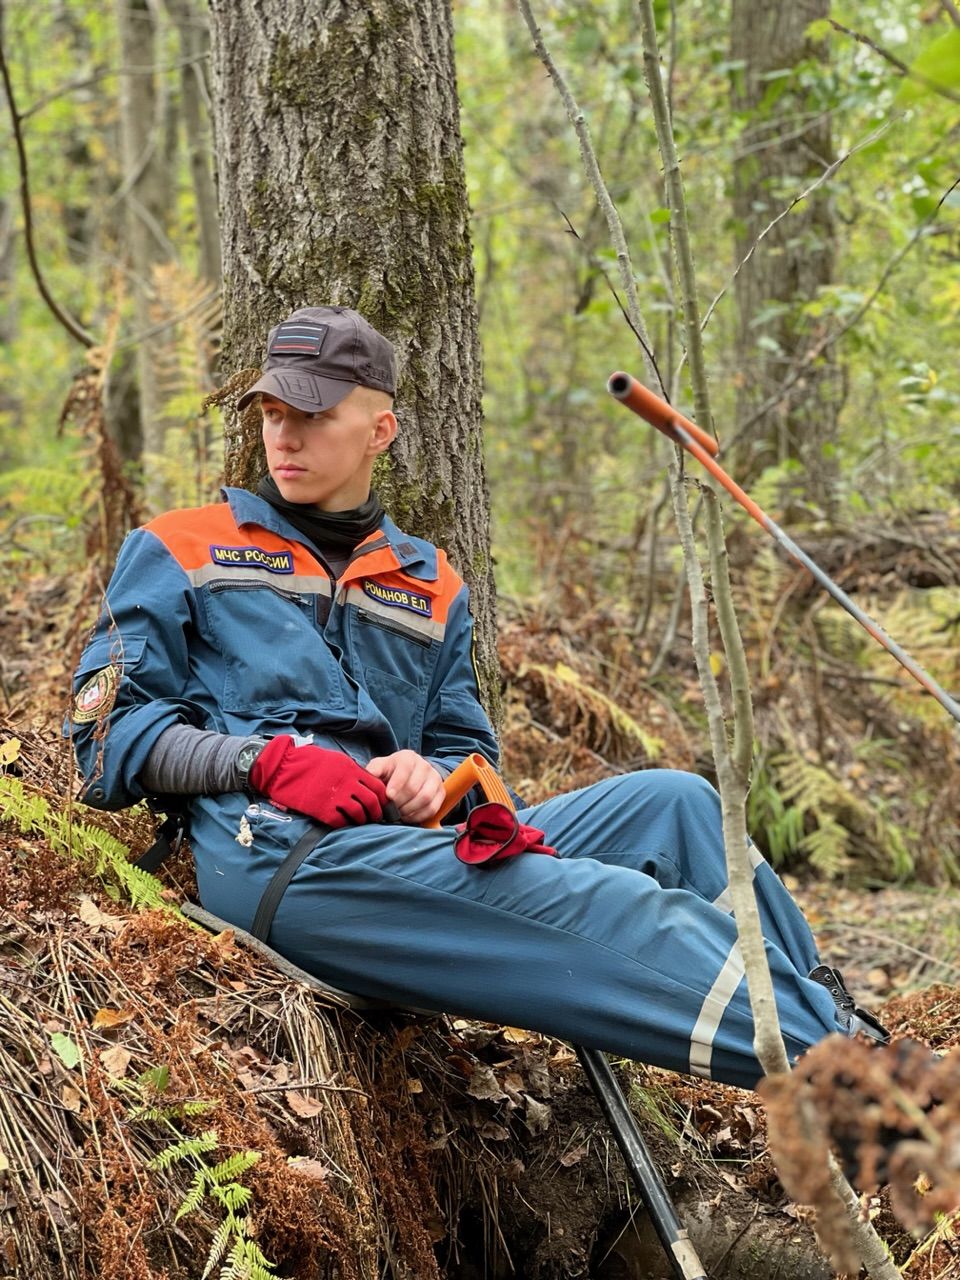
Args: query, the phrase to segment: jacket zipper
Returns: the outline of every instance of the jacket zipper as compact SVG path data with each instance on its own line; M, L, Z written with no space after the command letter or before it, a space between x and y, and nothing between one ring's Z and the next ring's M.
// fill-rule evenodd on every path
M377 626L387 631L413 641L424 647L430 647L431 639L411 629L404 627L400 624L385 619L359 606L357 613L359 620L365 624Z
M224 580L218 580L207 584L211 593L218 593L229 590L237 591L250 590L268 590L287 600L299 604L303 604L307 598L303 594L284 590L272 584L260 582L255 583Z

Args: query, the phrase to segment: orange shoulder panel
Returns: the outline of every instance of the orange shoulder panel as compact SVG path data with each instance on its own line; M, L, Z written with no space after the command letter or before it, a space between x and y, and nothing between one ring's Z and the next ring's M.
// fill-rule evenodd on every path
M314 574L321 570L317 560L299 543L289 542L279 535L263 528L240 530L227 502L201 507L168 512L148 522L144 527L160 539L180 566L187 571L199 569L211 560L211 546L249 547L255 546L264 551L293 551L294 572Z
M407 573L400 567L393 549L389 547L383 547L353 562L346 571L341 581L346 584L362 583L363 579L375 579L382 587L393 587L430 598L431 606L430 615L433 620L442 624L446 622L450 607L463 585L463 581L451 566L444 551L437 548L438 573L436 579L422 579Z

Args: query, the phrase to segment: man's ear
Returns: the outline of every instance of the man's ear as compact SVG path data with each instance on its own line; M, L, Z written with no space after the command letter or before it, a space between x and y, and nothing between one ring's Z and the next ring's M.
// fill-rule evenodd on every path
M385 451L395 438L398 427L396 416L391 409L384 409L377 412L374 419L374 426L370 441L370 451L374 454L379 454Z

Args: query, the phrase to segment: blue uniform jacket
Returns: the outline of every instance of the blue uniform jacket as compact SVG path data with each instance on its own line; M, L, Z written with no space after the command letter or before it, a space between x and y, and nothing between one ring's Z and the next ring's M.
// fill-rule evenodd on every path
M124 543L95 629L78 665L69 730L86 784L82 799L97 808L118 809L145 796L138 776L160 733L180 722L231 734L295 734L344 748L361 761L405 747L419 752L445 773L475 750L497 763L496 738L478 699L467 588L438 548L402 533L389 518L360 544L336 583L286 519L261 498L239 489L226 489L224 503L167 513L130 534ZM195 849L214 809L206 797L191 801ZM232 833L248 799L219 797ZM321 596L330 601L329 617L322 625Z

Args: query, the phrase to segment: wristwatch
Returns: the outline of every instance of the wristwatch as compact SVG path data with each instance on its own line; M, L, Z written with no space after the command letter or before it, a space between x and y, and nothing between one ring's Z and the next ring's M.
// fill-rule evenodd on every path
M269 740L263 737L254 736L247 739L240 747L235 761L239 780L239 789L252 797L256 794L251 787L249 781L250 772L256 760Z

